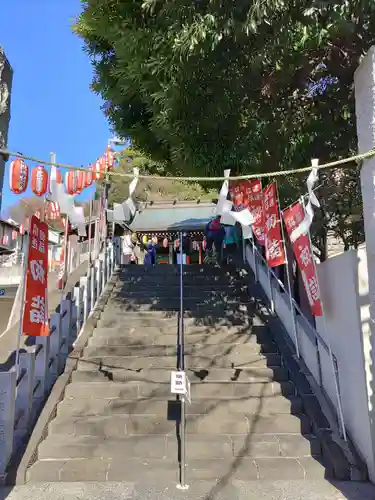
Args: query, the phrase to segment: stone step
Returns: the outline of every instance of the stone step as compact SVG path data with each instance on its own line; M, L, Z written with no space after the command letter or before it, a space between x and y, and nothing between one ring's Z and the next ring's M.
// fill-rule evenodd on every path
M160 382L170 380L170 373L171 369L134 369L130 368L126 369L116 369L105 367L101 367L93 364L86 363L84 369L73 372L72 377L74 381L87 382L95 382L108 380L112 382L128 382L131 380L136 380L142 382L147 382L148 385L153 382L159 383ZM282 367L262 367L264 368L255 367L250 369L226 369L227 381L231 380L230 377L235 381L238 379L247 383L251 382L264 383L273 381L280 382L288 381L289 377L288 370ZM215 381L217 376L217 369L198 369L194 371L188 370L189 379L197 378L205 380L206 379Z
M123 329L139 327L156 327L160 330L173 328L177 329L178 325L178 313L171 311L167 314L153 311L140 311L136 313L129 311L119 311L110 315L113 317L103 316L99 319L96 331L101 328L107 329L112 328ZM247 315L222 317L209 316L195 317L186 317L186 313L184 316L184 331L186 332L190 328L194 328L195 332L198 327L202 329L208 327L215 328L215 331L239 330L244 331L251 327Z
M246 350L238 349L225 356L213 358L203 352L199 355L185 355L185 366L191 369L204 369L217 367L240 368L263 367L277 367L281 365L281 356L277 354L266 355L254 353L247 353ZM169 356L144 356L140 357L130 356L108 356L84 357L79 360L78 367L79 370L91 370L96 369L100 366L106 369L130 369L134 370L145 369L175 369L177 362L177 357L173 355Z
M240 461L237 456L229 459L221 457L217 459L189 459L186 463L187 467L186 471L188 484L192 485L188 492L192 490L196 484L200 484L204 481L212 481L212 488L230 474L230 481L244 481L248 492L256 492L254 498L260 498L259 492L264 493L270 489L273 493L281 491L279 487L269 482L286 481L303 481L306 485L310 479L312 483L309 488L312 492L316 486L316 480L323 480L330 477L330 472L325 469L321 457L314 457L287 458L283 457L254 459L250 457L243 457ZM30 482L65 482L69 483L93 481L100 482L141 482L147 484L147 492L159 491L161 484L172 486L179 482L179 472L178 465L175 459L171 460L126 458L114 459L92 457L81 459L55 460L38 460L28 470L26 479ZM183 497L188 499L209 498L210 487L207 492L197 496L191 496L185 492ZM167 490L167 496L161 496L158 492L158 498L163 499L177 498L178 490L173 489L172 498ZM224 497L220 494L220 499L234 500L233 492L231 488L229 495ZM282 498L292 498L287 495ZM246 495L247 499L253 498Z
M140 373L129 373L122 383L119 377L113 376L114 380L109 383L108 378L105 374L98 372L73 372L73 383L69 384L66 390L67 397L73 398L92 399L105 397L110 399L117 398L127 399L140 398L171 398L170 387L170 372L159 370L155 370L144 375ZM230 399L268 397L282 395L286 396L295 395L295 387L291 381L274 381L259 376L259 370L252 370L251 374L243 370L236 381L231 381L230 377L234 375L227 370L214 371L201 382L198 378L199 372L195 377L189 371L189 378L191 382L191 390L194 399Z
M164 312L173 311L178 312L180 309L180 298L176 298L165 300L152 299L128 300L122 299L118 305L112 302L106 307L103 314L103 319L110 315L118 313L123 314L131 311L135 313L139 311L157 311ZM184 302L184 311L198 312L202 315L226 315L224 316L234 315L240 311L245 311L245 308L249 308L250 303L240 302L236 300L230 301L218 301L214 299L205 302L186 299Z
M223 436L229 436L233 444L233 451L235 456L239 456L249 434L251 431L251 440L255 441L255 435L273 443L268 450L263 450L264 456L280 456L284 451L285 455L291 457L319 455L321 451L319 441L315 439L307 440L300 435L300 428L308 432L311 427L308 421L296 416L288 416L284 420L285 414L277 418L273 416L256 417L257 423L252 426L254 418L237 415L235 420L231 414L224 415L221 411L220 420L213 422L216 412L213 416L195 415L187 416L186 429L188 443L193 442L202 436L217 436L219 441ZM155 416L145 415L117 415L77 417L59 417L49 424L49 433L56 437L67 436L90 436L99 438L118 439L128 436L166 436L175 438L176 428L176 422ZM246 453L242 452L242 456L262 456L254 446ZM276 438L282 433L285 451ZM273 423L279 424L273 429L270 427ZM285 434L281 424L285 425ZM287 429L293 429L292 433Z
M89 341L89 346L110 346L114 348L117 346L132 346L155 345L175 346L177 339L177 331L176 327L160 329L153 327L118 327L116 328L99 328L95 330L94 335ZM251 345L256 349L262 348L263 352L276 352L276 344L264 335L259 337L247 333L243 333L237 328L216 330L211 327L198 327L190 326L185 328L185 346L200 344L208 345L231 344Z
M162 422L166 421L169 427L170 423L167 418L178 419L179 411L179 406L171 394L169 403L166 399L151 399L146 401L136 397L132 399L110 398L100 398L99 394L91 399L85 395L81 397L74 396L81 391L70 390L64 402L59 403L57 411L57 421L66 420L66 424L72 423L78 418L84 419L90 417L105 416L109 417L117 415L130 415L136 420L139 415L140 421L148 416L158 417ZM247 415L264 415L287 414L300 415L303 409L301 398L293 396L288 398L281 395L264 395L261 402L259 395L245 398L217 399L203 399L194 398L186 408L187 415L197 415L202 416L206 419L215 417L212 428L213 433L216 425L223 425L219 422L230 420L232 427L227 431L220 431L224 433L234 434L237 423ZM52 423L54 428L55 419Z
M121 460L125 458L131 458L177 460L178 452L178 445L175 430L172 435L139 434L120 437L71 435L58 434L49 436L44 440L39 447L38 459L42 459L102 458L109 458ZM229 435L222 435L188 434L186 441L186 460L201 459L207 459L232 458L246 456L253 458L274 458L279 457L284 452L288 456L292 452L292 442L285 440L285 448L276 440L279 433L275 430L274 434L262 435L247 434L237 439L233 438ZM299 418L291 416L294 422L293 427L301 427ZM302 443L301 448L302 453L307 453ZM295 441L302 436L296 435Z
M246 302L249 296L248 292L245 290L224 290L220 291L214 290L203 290L198 287L185 290L183 294L184 301L192 301L201 302L205 300L218 300L222 301L226 299L230 300L241 300ZM128 290L114 291L112 295L113 298L133 301L149 299L150 300L163 300L176 299L180 300L180 295L179 290L174 292L175 291L167 289L155 290L150 290L150 288L141 290L135 288L130 291Z
M241 355L256 355L263 354L271 357L270 363L274 366L274 362L280 362L279 358L276 359L277 348L275 344L261 346L255 343L241 343L223 342L216 344L208 344L202 343L192 343L185 345L184 351L185 355L193 355L199 353L200 356L217 357L215 356L226 357L237 356L241 351ZM164 345L159 343L155 344L106 346L94 346L90 345L84 349L84 358L103 356L142 356L146 357L169 356L175 356L177 352L177 345L176 347L177 336L174 336L174 341L168 345Z

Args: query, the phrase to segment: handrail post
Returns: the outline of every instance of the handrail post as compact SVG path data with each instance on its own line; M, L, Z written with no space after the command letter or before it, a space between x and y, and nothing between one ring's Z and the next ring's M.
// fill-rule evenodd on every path
M179 344L178 348L179 356L179 371L184 371L184 323L183 316L184 312L183 301L183 246L182 241L183 233L180 231L180 309L179 318L180 316L179 328L180 332L179 337ZM186 456L186 445L185 441L186 437L186 399L186 395L181 395L180 433L181 451L181 458L180 483L178 486L179 489L187 489L188 487L185 480Z

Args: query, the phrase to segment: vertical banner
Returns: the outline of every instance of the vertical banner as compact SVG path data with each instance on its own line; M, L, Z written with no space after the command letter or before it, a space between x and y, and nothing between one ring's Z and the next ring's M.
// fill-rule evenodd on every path
M239 211L243 210L244 206L243 205L243 185L242 181L232 181L234 182L230 182L229 189L230 194L232 202L233 202L233 210L235 211Z
M255 235L259 244L264 245L265 243L264 220L263 195L261 181L262 180L257 179L253 180L246 181L245 187L244 202L245 205L249 210L254 220L252 228Z
M46 223L39 220L36 216L32 216L31 220L29 236L29 248L27 264L25 287L25 303L22 326L22 334L29 336L49 336L48 313L47 301L48 279L48 227Z
M305 217L304 208L300 202L297 202L289 208L283 211L283 218L290 238L292 243L294 253L300 269L304 285L312 312L313 316L321 316L323 315L319 284L316 274L312 251L308 234L301 234L295 240L292 236L293 231L298 228L298 227Z
M281 224L278 207L276 183L272 183L264 189L263 195L264 207L265 229L265 239L266 259L269 266L274 267L285 264L285 256L284 247L281 235Z

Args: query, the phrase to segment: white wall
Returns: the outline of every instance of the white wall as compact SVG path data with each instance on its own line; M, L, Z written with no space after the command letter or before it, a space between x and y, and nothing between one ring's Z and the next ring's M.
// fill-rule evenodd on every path
M358 250L348 251L333 257L318 265L318 274L325 314L325 321L321 318L316 318L317 330L326 341L330 343L332 350L337 358L344 419L346 427L364 458L370 469L374 468L370 421L369 416L367 383L365 368L365 359L361 313L361 307L366 308L364 302L368 301L367 291L368 281L362 274L368 270L363 268L365 252L365 247ZM337 401L331 368L327 373L323 373L324 387L337 409ZM362 275L360 281L359 277L360 271Z
M322 386L334 406L338 409L336 388L332 363L327 347L329 343L337 362L345 427L354 441L358 450L366 462L371 479L375 481L375 471L369 409L368 389L371 364L368 320L367 268L366 263L365 248L361 247L358 251L350 251L331 258L318 266L318 274L326 315L326 321L316 317L318 339L311 324L301 315L297 315L297 325L300 353L303 360L317 384ZM288 333L291 340L295 343L289 297L286 292L280 292L278 286L270 286L269 272L266 266L262 265L258 256L257 272L259 281L268 297L273 300L275 311ZM255 262L250 245L246 249L246 257L251 267L255 270ZM318 345L322 378L320 379L316 342ZM368 375L366 378L365 359Z

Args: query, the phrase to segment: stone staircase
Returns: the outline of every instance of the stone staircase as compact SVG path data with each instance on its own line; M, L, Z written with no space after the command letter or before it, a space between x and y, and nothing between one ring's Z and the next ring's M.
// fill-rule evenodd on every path
M65 391L65 397L58 405L55 418L49 423L45 438L39 445L36 460L28 469L27 478L29 482L70 481L149 481L169 486L179 481L180 435L176 420L179 414L178 402L170 393L170 372L177 367L176 348L179 302L179 271L173 266L161 265L145 273L143 266L129 266L120 270L115 277L116 283L109 301ZM208 266L185 266L184 285L185 327L185 367L192 386L192 403L187 406L187 482L191 485L194 481L271 480L321 479L333 470L322 453L322 443L312 432L312 422L304 412L303 400L297 394L276 344L256 312L246 284L232 268L221 269Z

